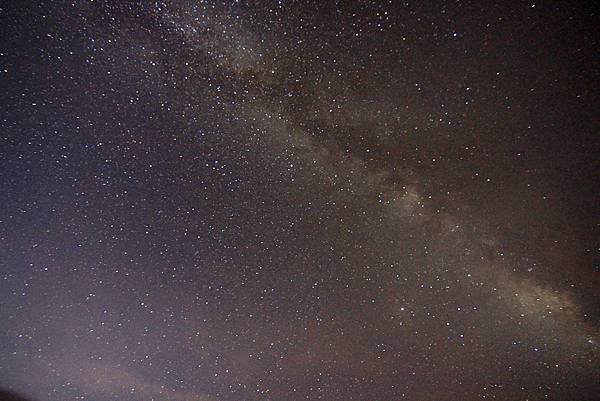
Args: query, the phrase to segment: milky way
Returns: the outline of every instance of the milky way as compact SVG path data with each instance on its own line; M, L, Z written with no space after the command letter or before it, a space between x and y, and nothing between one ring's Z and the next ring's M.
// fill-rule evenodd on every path
M104 400L158 401L355 400L467 401L474 400L594 400L600 392L600 334L596 174L598 166L598 15L577 2L546 3L512 2L293 1L162 2L84 1L62 2L9 2L0 6L0 185L0 388L37 401Z

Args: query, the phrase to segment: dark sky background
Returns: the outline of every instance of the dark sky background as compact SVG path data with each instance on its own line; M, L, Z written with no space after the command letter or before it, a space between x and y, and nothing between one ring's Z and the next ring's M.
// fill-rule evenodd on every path
M599 18L596 10L576 1L547 2L293 1L75 1L7 1L0 3L0 386L39 401L99 401L410 400L414 401L529 400L594 400L600 393L600 307L598 257Z

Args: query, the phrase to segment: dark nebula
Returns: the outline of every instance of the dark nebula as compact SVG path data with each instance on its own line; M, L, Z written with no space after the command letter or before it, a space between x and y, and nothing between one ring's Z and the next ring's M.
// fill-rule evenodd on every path
M582 2L452 1L108 1L5 1L0 7L0 386L39 401L232 401L357 400L361 401L596 400L600 391L600 316L598 218L600 38L598 11Z

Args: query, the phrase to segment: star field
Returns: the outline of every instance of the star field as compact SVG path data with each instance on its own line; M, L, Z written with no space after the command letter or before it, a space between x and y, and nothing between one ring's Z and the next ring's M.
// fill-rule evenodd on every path
M594 400L600 393L597 158L598 152L598 11L579 2L227 1L77 1L4 2L0 13L0 388L39 401L89 400L182 401L407 400L411 401L534 400Z

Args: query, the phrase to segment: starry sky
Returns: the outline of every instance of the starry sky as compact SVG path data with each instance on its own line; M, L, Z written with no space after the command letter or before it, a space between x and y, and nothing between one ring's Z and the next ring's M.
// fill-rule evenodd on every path
M0 387L38 401L202 401L387 400L434 401L509 400L594 400L600 390L600 300L597 179L600 27L597 10L579 2L461 1L75 1L6 1L0 5Z

